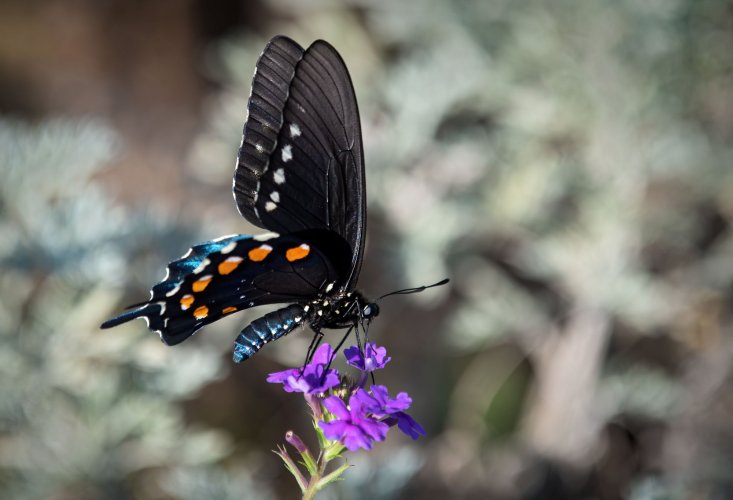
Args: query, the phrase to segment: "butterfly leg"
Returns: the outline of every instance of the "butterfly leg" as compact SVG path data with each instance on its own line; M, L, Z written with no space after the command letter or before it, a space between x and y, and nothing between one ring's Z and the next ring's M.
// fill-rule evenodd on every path
M324 379L325 381L325 377L330 367L338 352L356 325L351 325L353 326L349 327L345 334L333 350L331 357L328 362L323 372L322 379L322 383Z
M313 338L308 348L302 369L304 370L306 365L310 362L316 350L320 344L323 339L324 335L320 329L313 328L314 334Z
M326 370L329 368L333 360L336 356L338 352L343 345L346 340L350 335L352 331L356 329L358 323L354 323L351 327L349 327L344 335L334 349L331 359L327 365ZM357 331L357 338L358 336L358 329ZM326 372L324 371L324 377Z
M360 341L357 327L357 342L361 351L366 359L368 354L366 351L367 346L369 342L368 333L370 321L365 321L361 318L358 322L362 329L364 333L364 342L363 347ZM376 384L375 375L373 370L369 373L371 378L372 384Z
M347 330L345 334L334 349L333 353L333 357L334 359L336 355L346 340L350 335L353 330L355 330L356 324L355 324L350 327ZM357 335L358 337L358 333L357 331Z

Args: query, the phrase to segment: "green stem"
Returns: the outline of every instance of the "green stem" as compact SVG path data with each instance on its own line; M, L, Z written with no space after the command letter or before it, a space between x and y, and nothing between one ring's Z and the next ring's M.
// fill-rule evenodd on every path
M325 458L325 454L321 454L318 459L318 465L316 473L311 475L306 489L303 494L303 500L313 500L316 494L319 490L321 485L320 483L326 468L328 462Z

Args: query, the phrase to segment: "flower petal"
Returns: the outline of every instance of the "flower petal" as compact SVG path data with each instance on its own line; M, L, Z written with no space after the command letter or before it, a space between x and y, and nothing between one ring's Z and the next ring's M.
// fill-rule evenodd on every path
M271 373L268 375L266 381L270 383L282 383L286 381L290 376L296 376L300 374L300 369L288 369L283 371Z
M368 406L370 411L375 414L383 416L387 416L399 411L405 410L410 407L412 400L408 394L404 392L399 393L396 398L390 398L386 387L382 385L375 385L370 386L371 396L369 403L365 398L364 404Z
M315 365L309 364L304 371L303 377L307 382L309 389L305 392L312 393L319 393L324 392L330 388L340 384L338 373L335 369L328 369L324 374L325 366L323 365Z
M399 412L393 415L397 420L398 427L401 431L409 436L414 440L418 439L420 435L426 435L424 428L405 412Z
M360 448L367 449L372 449L372 440L362 431L358 427L352 426L352 430L344 435L341 441L350 451L355 451Z
M365 359L364 357L365 371L371 372L377 369L383 368L392 358L386 356L387 351L385 347L378 346L375 344L367 343L365 347Z
M322 343L317 349L313 355L310 362L307 364L313 366L318 365L322 365L326 366L332 361L333 357L333 350L328 343Z
M351 419L351 414L347 408L345 403L337 396L331 396L323 399L323 404L329 412L336 416L338 419L347 421Z
M364 371L364 358L360 350L357 346L353 346L344 350L344 355L346 359L347 363L363 371Z
M385 440L389 427L386 423L376 420L372 418L365 418L359 421L359 427L367 434L373 439L377 441L381 441Z
M377 345L372 343L367 343L364 347L363 351L357 346L350 347L344 350L344 354L348 363L362 371L371 372L384 367L392 358L386 356L386 348Z

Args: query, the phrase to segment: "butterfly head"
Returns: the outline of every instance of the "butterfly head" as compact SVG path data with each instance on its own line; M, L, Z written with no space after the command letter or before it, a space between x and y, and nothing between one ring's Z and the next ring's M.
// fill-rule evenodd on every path
M363 320L369 321L378 316L380 311L379 307L376 302L371 302L373 303L368 303L362 308L361 312L361 316Z

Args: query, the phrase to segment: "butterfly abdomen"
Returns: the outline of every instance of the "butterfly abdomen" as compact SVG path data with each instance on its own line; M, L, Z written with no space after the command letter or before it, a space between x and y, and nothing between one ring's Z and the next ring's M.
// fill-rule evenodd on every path
M294 304L267 314L251 323L243 329L236 339L233 356L234 361L238 363L248 359L261 349L265 344L286 335L305 321L305 313L303 307L298 304Z

